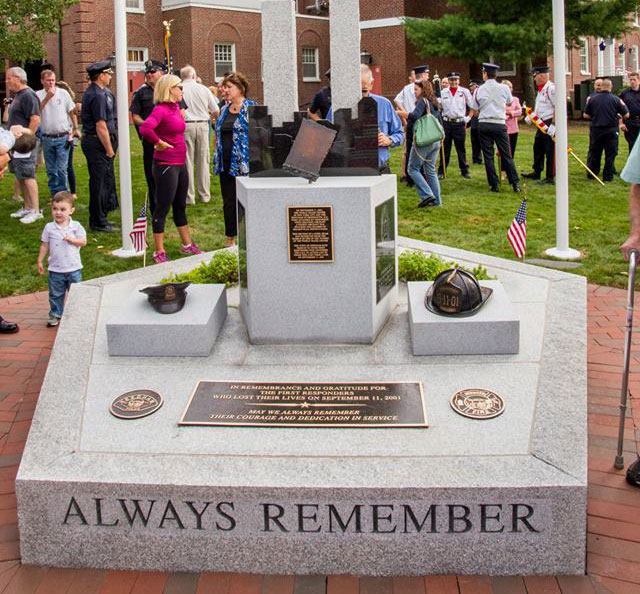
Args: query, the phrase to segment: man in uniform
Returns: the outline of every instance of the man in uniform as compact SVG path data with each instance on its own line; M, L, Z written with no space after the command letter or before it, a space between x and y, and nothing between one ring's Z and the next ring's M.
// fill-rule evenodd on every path
M148 60L145 64L145 83L134 93L130 108L132 115L132 119L142 143L144 172L148 189L149 205L149 209L152 215L155 208L155 184L152 173L154 147L153 143L146 141L140 136L139 127L149 116L154 108L153 95L156 82L163 76L163 64L155 60Z
M615 162L618 148L619 126L619 120L628 118L629 111L621 99L611 93L612 83L610 79L604 79L602 85L602 91L594 94L585 107L584 117L591 120L590 131L590 146L587 166L597 175L600 173L601 160L603 149L605 154L605 161L602 180L606 182L613 181Z
M629 117L627 121L620 120L620 128L623 132L628 144L629 153L630 153L637 138L640 131L640 74L636 72L629 73L629 82L630 88L623 91L620 95L621 98L629 110Z
M83 134L81 145L87 161L89 176L89 225L91 230L101 232L112 232L118 229L107 221L107 213L114 208L115 184L114 161L117 148L117 129L114 98L108 87L112 78L113 72L110 60L102 60L89 65L87 71L91 82L83 95L81 115L83 127Z
M554 184L555 149L553 140L554 130L553 124L555 113L555 85L549 81L549 66L537 66L532 71L538 92L536 97L534 110L536 114L549 127L549 133L545 133L538 129L535 136L533 149L534 157L532 173L524 173L522 177L539 180L546 163L545 178L542 183Z
M416 74L414 68L410 72L408 77L409 83L403 87L403 89L398 93L394 99L394 103L397 109L398 115L404 120L406 120L408 116L415 108L416 103L415 88L414 84L416 80Z
M471 116L467 126L470 130L470 134L472 151L472 164L482 164L482 153L479 141L478 132L478 119L477 114L473 115L470 114ZM470 79L469 86L469 90L472 96L482 83L483 82L476 79Z
M448 86L442 88L441 95L442 112L445 133L444 144L444 152L445 162L444 167L441 159L439 173L444 173L443 169L448 167L451 155L452 143L455 143L459 167L463 178L471 178L467 161L465 145L466 135L466 124L470 119L467 115L467 107L471 107L473 99L468 89L459 86L460 75L456 72L450 72L446 78L449 82Z
M494 157L494 143L502 156L506 173L515 193L520 193L520 186L519 179L511 153L506 127L505 105L510 105L513 100L511 93L507 86L496 82L496 76L500 66L490 63L483 63L483 76L484 84L478 88L473 97L472 109L478 112L478 129L480 144L482 149L488 183L491 192L499 192L499 178L495 170Z
M331 97L330 76L331 72L330 69L326 71L325 76L327 79L327 85L319 90L315 95L307 112L309 118L315 121L326 119L327 114L331 106Z

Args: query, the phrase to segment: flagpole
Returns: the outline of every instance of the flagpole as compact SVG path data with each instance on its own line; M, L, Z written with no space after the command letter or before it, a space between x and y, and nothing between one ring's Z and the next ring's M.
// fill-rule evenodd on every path
M130 235L133 224L130 148L127 76L127 29L125 0L114 0L115 38L116 72L116 101L118 124L119 193L120 201L122 247L111 252L114 256L125 258L133 257L139 255L135 250Z
M568 140L566 90L565 41L565 25L564 0L552 0L554 81L556 92L555 119L556 133L556 148L555 154L556 172L556 246L545 251L547 255L563 260L580 258L580 252L569 247L568 166Z

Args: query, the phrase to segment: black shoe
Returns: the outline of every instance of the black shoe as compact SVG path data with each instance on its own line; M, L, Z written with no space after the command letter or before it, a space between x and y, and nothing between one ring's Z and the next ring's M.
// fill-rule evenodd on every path
M109 224L102 226L90 226L90 230L96 232L108 233L112 233L117 231L120 229L119 228L109 223Z
M4 320L0 315L0 333L6 334L15 333L19 331L19 326L15 323Z
M490 186L489 190L492 192L497 193L499 193L499 186L495 185L497 186Z
M530 179L539 180L541 176L539 175L541 174L534 172L530 172L532 173L526 173L522 174L522 177L528 179Z
M542 185L555 185L555 180L551 178L546 178L544 179L539 181L539 184Z
M422 208L428 206L435 206L437 201L436 201L436 197L432 196L427 198L422 199L418 206L418 208Z
M512 185L513 191L516 193L521 193L521 187L519 183L520 182L514 182Z
M472 176L471 175L469 172L470 171L465 171L461 173L462 177L467 179L471 179Z
M633 486L640 487L640 456L636 461L629 466L626 473L626 481Z
M472 160L473 165L474 164L480 165L484 162L481 160L474 160L476 159Z

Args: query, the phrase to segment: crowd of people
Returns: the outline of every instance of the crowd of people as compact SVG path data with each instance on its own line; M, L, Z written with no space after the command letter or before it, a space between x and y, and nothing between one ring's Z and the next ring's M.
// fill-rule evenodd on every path
M79 143L87 162L89 177L89 231L108 234L118 229L107 218L118 206L114 168L118 144L115 99L109 88L113 74L111 60L103 60L86 67L89 81L79 105L72 90L49 67L41 72L42 89L35 93L28 85L26 71L16 66L5 73L10 96L5 100L3 119L9 130L0 130L0 175L8 167L15 177L13 198L24 203L11 216L27 226L43 218L35 174L39 153L43 153L52 205L52 220L42 233L38 272L44 273L44 256L49 253L50 326L56 326L62 314L68 284L82 280L79 250L87 241L83 227L72 219L76 189L72 152ZM170 210L181 241L180 254L202 253L189 231L187 205L211 201L210 164L220 180L227 247L234 245L237 232L236 177L249 174L249 108L256 103L249 98L249 82L240 72L228 72L218 86L208 87L201 83L194 68L188 65L180 69L180 76L165 73L162 62L150 59L144 64L145 83L134 93L130 107L131 117L142 143L143 163L153 235L153 259L158 264L169 260L164 244L165 222ZM402 180L416 188L419 208L442 205L441 181L445 178L454 146L461 178L472 177L466 153L466 132L470 132L473 164L484 163L489 191L500 192L501 175L506 177L514 192L520 192L520 178L513 159L523 109L508 80L497 82L497 64L483 63L482 80L471 80L468 88L462 86L460 73L452 72L442 79L431 80L428 65L417 66L410 73L409 82L392 101L371 92L374 81L371 69L363 64L360 71L362 95L376 101L378 118L378 170L389 174L390 147L404 146ZM619 96L613 95L610 79L598 79L584 110L584 117L591 120L587 176L598 175L604 153L603 181L613 180L619 135L623 133L631 151L640 131L640 75L634 72L629 75L630 87ZM534 110L529 110L524 121L537 124L531 172L522 176L554 184L555 87L549 79L549 67L535 67L532 73L537 90ZM332 120L330 84L319 91L308 109L309 118ZM414 142L414 132L425 118L435 121L442 132L427 144ZM210 154L211 135L215 143L213 158ZM6 321L0 320L0 330L4 332ZM499 171L494 163L497 150Z

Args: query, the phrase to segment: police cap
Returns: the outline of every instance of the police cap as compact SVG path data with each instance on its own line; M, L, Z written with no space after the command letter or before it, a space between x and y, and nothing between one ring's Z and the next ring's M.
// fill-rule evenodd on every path
M455 72L451 72L447 74L447 78L450 79L460 79L461 77L459 73Z
M421 74L427 72L429 72L429 66L427 65L422 65L420 66L414 67L414 72L416 75Z
M549 66L537 66L532 68L531 74L534 76L538 74L547 73L551 72Z
M499 65L491 63L483 63L482 66L483 72L485 72L489 74L496 74L500 67Z
M148 59L144 64L144 73L147 74L154 72L160 71L164 71L164 66L162 62L155 60Z
M112 65L110 60L102 60L93 63L86 67L86 71L90 77L96 76L104 72L109 74L113 74Z

